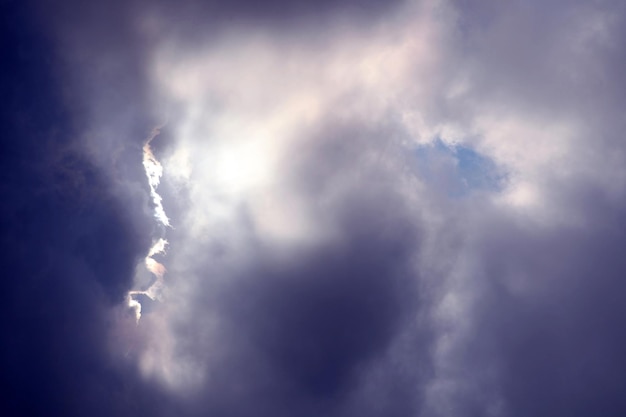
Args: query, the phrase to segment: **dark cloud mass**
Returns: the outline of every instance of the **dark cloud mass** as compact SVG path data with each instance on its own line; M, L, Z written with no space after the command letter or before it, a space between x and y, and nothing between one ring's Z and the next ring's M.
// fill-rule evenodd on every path
M575 417L626 415L625 304L626 245L625 48L626 9L619 1L506 2L462 0L187 1L67 2L5 1L0 6L0 139L0 254L3 276L0 285L0 416L266 416ZM172 227L159 218L160 200Z
M2 387L0 414L8 416L44 415L125 415L133 406L127 397L132 393L141 404L145 389L138 386L137 376L109 360L107 335L112 321L111 309L123 299L139 255L149 239L144 230L148 222L132 224L133 211L141 210L141 201L126 200L124 205L114 197L122 195L80 151L72 126L72 113L65 108L61 95L62 85L48 69L55 60L49 38L41 31L28 6L9 2L2 5L2 41L3 59L1 81L3 101L2 165L1 244L3 269L1 315L2 342L0 352Z

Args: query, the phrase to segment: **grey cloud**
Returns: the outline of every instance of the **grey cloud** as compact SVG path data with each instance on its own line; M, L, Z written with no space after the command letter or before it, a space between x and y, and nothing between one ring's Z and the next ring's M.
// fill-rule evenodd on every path
M591 228L532 233L508 225L493 231L483 255L490 289L485 299L490 301L480 310L477 337L489 339L493 355L488 360L499 364L499 382L508 405L508 415L586 415L591 412L600 412L607 415L620 415L625 408L620 391L623 363L618 352L622 350L624 342L619 329L624 310L617 294L621 294L624 265L620 251L624 239L616 231L623 222L612 217L604 221L594 220ZM614 207L614 213L621 218L622 208Z
M420 231L390 169L384 166L385 145L372 139L372 132L357 126L347 128L330 122L325 130L295 146L284 181L303 191L306 204L315 208L315 216L332 225L333 237L311 244L295 243L287 248L276 246L256 230L253 218L247 219L245 203L241 207L241 222L247 225L247 243L234 246L213 235L191 243L186 236L189 231L179 230L171 235L170 270L172 293L179 293L188 315L175 316L173 332L181 342L174 358L192 358L192 362L206 365L206 383L198 388L199 403L191 408L215 410L226 415L276 414L281 415L326 413L332 415L369 414L354 402L362 393L366 375L385 361L398 336L413 326L419 310L419 278L415 269L415 254L421 238ZM380 385L370 397L388 404L371 415L384 415L391 410L412 409L414 392L403 394ZM419 344L426 347L428 338L426 329L421 329ZM390 378L397 370L392 366L378 371ZM242 260L233 267L227 260L232 255ZM393 399L397 396L405 400L397 405Z
M227 317L238 344L246 345L243 363L251 363L244 398L259 398L263 412L273 412L288 397L286 409L362 411L350 398L359 398L370 374L362 369L384 362L387 374L410 385L415 403L404 397L380 413L409 410L417 415L556 415L585 414L596 408L618 416L622 407L618 394L620 361L616 354L623 343L614 326L624 314L618 303L602 297L612 289L619 291L617 279L624 270L615 248L621 247L621 239L609 229L621 225L620 193L606 176L590 174L584 165L597 166L596 155L621 155L623 147L615 145L621 126L611 105L619 102L613 90L592 87L615 71L613 46L590 38L571 44L568 37L587 25L584 6L544 8L533 3L517 13L509 7L485 11L477 5L456 9L465 39L449 39L441 89L460 75L469 87L457 95L431 98L435 104L425 110L431 121L458 123L469 131L466 139L503 165L507 164L493 148L542 157L543 147L566 141L566 163L556 158L552 165L530 159L514 169L531 171L551 211L503 208L483 195L451 201L432 184L414 183L419 195L414 217L395 203L410 204L392 192L397 180L412 169L389 172L372 169L371 155L382 152L389 137L394 145L411 134L402 126L363 128L377 123L358 120L358 129L323 118L326 127L313 141L293 144L284 177L294 179L316 216L328 216L347 241L344 257L334 262L333 243L318 251L296 251L287 267L261 259L280 258L269 249L255 254L250 264L235 274L237 284L225 285L234 301L217 315ZM399 298L377 279L388 274L386 264L398 265L416 254L421 254L417 272L410 273L409 282L429 290ZM396 355L409 367L422 367L408 384L384 358L408 329L421 337L409 338L417 347ZM388 215L399 229L416 227L429 244L403 243L406 235L394 228L387 239L376 221ZM407 305L410 317L421 316L429 323L424 328L395 327L395 304ZM322 276L349 277L363 269L365 280L354 286L377 296L344 293L343 279L333 279L329 285ZM371 316L370 302L382 310L357 347L359 323ZM318 318L325 318L324 303L336 316L350 315L318 330ZM325 339L346 327L355 330L354 340ZM231 400L214 400L226 410L238 409L236 390ZM473 123L485 115L496 120L477 133ZM328 299L333 293L344 294L354 310ZM584 390L588 379L608 388L604 391ZM254 221L247 217L245 204L241 205L241 218L251 223L250 240L254 235ZM365 263L356 253L385 253L379 260L374 256ZM367 399L378 404L387 404L389 392ZM503 128L512 130L486 144L485 140ZM608 26L609 39L615 38L621 25ZM323 200L338 189L345 193L337 200ZM259 388L251 382L269 376L271 381ZM552 122L564 124L568 129L549 131ZM518 118L512 128L497 119ZM593 132L604 132L596 141L588 140ZM200 263L197 270L220 271ZM594 18L604 20L601 6ZM180 326L193 334L193 324ZM291 280L291 275L304 277L303 282ZM585 99L590 90L595 92L590 102ZM531 40L518 35L529 32ZM228 376L237 380L237 371Z
M16 280L7 281L4 330L14 341L3 345L2 365L14 399L2 407L36 415L46 407L61 414L132 415L270 415L575 416L624 414L624 339L619 328L626 314L620 298L623 288L623 123L624 9L618 2L499 3L474 1L441 3L421 25L432 24L432 49L378 47L375 29L368 33L362 23L384 22L405 4L337 2L241 2L115 3L107 10L70 3L62 10L51 10L64 64L72 68L65 76L66 103L84 133L75 143L92 159L88 169L72 158L61 157L60 190L79 183L80 202L37 191L39 198L25 197L21 190L41 190L42 171L28 171L19 163L6 166L24 173L25 181L4 182L8 194L29 203L1 206L7 217L19 214L18 224L3 227L3 249ZM211 108L203 122L218 122L226 139L184 128L187 109L182 103L154 145L156 156L175 163L181 149L190 152L191 174L166 171L162 191L174 229L167 229L167 297L151 305L137 328L119 311L137 262L152 236L164 232L151 225L147 189L140 166L140 146L155 117L162 94L147 78L155 51L170 36L178 40L202 39L209 47L211 77L224 75L213 63L226 61L224 73L252 71L273 91L244 103L252 107L272 96L263 122L239 110L235 99ZM234 24L242 38L257 33L245 27L273 27L265 42L299 37L301 21L331 23L335 14L357 10L358 38L371 36L371 51L352 39L342 44L341 33L329 31L350 53L322 54L312 82L327 81L325 70L337 61L357 75L293 97L323 108L307 123L287 111L302 104L287 94L282 62L268 68L227 66L241 57L219 54L220 37L204 38ZM424 181L412 142L417 135L472 148L508 173L503 188L451 198L444 181ZM222 144L267 127L270 119L288 126L285 143L268 140L264 149L278 167L270 183L233 184L215 179ZM218 84L206 90L245 92L243 80L226 77ZM380 80L361 68L379 65L379 55L384 69L398 78ZM455 160L447 158L436 175L455 175ZM423 118L416 128L406 124L404 109ZM83 185L65 173L83 171ZM400 41L414 34L390 30ZM270 61L280 54L266 46ZM369 101L384 96L380 109ZM391 82L406 83L398 94ZM34 138L22 150L36 149ZM234 167L243 170L252 157Z

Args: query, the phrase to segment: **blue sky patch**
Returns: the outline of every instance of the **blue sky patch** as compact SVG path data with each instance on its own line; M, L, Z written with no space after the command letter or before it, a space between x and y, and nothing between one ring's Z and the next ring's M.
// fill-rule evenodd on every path
M502 189L506 180L505 171L491 159L468 146L460 145L449 145L438 139L431 144L418 146L415 151L417 159L417 171L421 178L447 191L453 197L463 197L473 191L487 191L496 192Z

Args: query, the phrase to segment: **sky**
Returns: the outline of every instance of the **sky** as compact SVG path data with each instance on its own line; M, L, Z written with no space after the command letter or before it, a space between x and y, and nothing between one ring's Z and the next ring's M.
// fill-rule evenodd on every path
M107 2L8 0L0 2L0 263L0 416L239 417L577 417L626 415L626 136L626 4L618 0L497 1L493 0L233 0L112 0Z

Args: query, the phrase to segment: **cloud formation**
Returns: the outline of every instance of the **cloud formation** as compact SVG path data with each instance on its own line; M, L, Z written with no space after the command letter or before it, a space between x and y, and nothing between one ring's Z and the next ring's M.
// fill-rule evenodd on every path
M77 134L65 144L50 141L51 154L34 151L38 138L50 136L31 121L23 132L14 121L10 137L25 136L6 169L26 179L3 182L12 197L2 208L7 217L23 219L5 227L4 253L12 259L6 313L5 333L19 335L3 351L3 365L15 399L2 406L18 415L33 415L46 408L63 415L145 415L512 416L554 416L623 415L624 339L621 335L623 278L625 155L624 141L624 6L615 1L500 2L440 0L381 2L271 2L264 5L243 0L235 2L113 2L106 14L81 6L51 11L47 30L58 51L54 61L67 97L55 98L75 120ZM139 325L124 304L124 296L143 279L137 271L146 253L157 276L165 258L169 270L158 300L145 300ZM141 168L143 137L164 116L169 122L148 144L148 183ZM160 227L151 212L155 205L161 222L168 224L168 254L162 254ZM42 107L34 117L53 126ZM96 20L121 26L115 34ZM50 165L61 174L45 182ZM52 190L74 193L65 201Z

